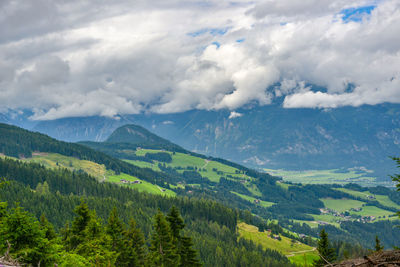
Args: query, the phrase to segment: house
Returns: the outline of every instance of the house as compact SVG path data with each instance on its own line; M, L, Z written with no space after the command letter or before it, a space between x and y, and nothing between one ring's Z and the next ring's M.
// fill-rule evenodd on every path
M276 240L280 240L281 239L279 235L272 235L272 238Z
M256 199L253 201L255 204L259 204L260 202L260 200L258 199Z
M128 181L124 179L121 179L120 182L123 183L128 183Z
M140 180L136 180L131 183L135 184L140 184L142 182Z

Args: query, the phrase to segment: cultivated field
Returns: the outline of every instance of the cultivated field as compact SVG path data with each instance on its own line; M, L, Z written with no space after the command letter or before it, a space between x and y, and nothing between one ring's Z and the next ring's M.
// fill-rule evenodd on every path
M295 183L312 184L339 184L356 183L365 186L374 186L382 183L377 181L376 182L376 178L365 172L351 171L342 171L337 169L325 170L317 170L295 171L291 171L279 169L280 170L272 169L263 169L272 175L279 176L283 178L283 180Z

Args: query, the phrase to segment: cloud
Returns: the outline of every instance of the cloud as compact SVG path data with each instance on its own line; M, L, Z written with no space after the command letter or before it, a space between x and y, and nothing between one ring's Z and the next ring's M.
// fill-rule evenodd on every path
M237 118L243 116L243 114L233 111L232 110L229 116L229 119L232 119Z
M237 1L233 3L213 0L205 2L168 0L142 1L58 1L39 0L34 2L1 1L2 12L0 34L0 109L30 109L34 111L33 119L45 120L73 116L87 116L98 115L114 117L118 114L147 112L168 113L196 109L226 109L233 110L250 103L268 106L277 97L284 99L283 107L330 108L389 102L400 103L399 88L400 70L400 3L395 0L354 0L299 0Z

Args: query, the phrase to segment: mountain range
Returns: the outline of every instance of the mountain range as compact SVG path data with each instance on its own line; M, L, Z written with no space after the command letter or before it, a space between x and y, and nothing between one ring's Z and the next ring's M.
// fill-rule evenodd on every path
M117 128L123 125L134 123L143 127L166 139L170 140L188 150L224 158L253 167L261 168L295 170L324 169L342 169L353 168L374 171L373 175L380 180L389 180L388 175L395 171L392 160L388 157L398 155L400 148L400 105L386 104L373 106L347 107L332 109L285 109L277 104L244 108L232 112L225 110L214 111L196 110L173 114L151 114L121 115L116 118L94 117L79 117L37 122L34 126L30 120L16 120L20 126L44 133L61 140L70 141L104 141Z

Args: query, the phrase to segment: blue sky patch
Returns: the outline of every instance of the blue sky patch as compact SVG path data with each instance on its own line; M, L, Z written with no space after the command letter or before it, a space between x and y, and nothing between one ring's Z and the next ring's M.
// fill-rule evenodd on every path
M371 6L356 7L345 9L340 12L340 13L342 16L342 22L343 20L346 24L347 23L351 21L356 22L361 22L363 17L366 15L368 15L372 13L370 12L376 8L376 6L374 5L369 5Z
M216 41L211 43L216 46L218 49L220 47L220 43Z
M245 38L240 38L242 39L237 39L236 41L237 43L241 43L245 41Z
M225 35L230 28L231 27L228 27L224 28L206 28L198 30L197 31L188 33L187 35L194 37L195 37L208 33L214 36L221 35Z

